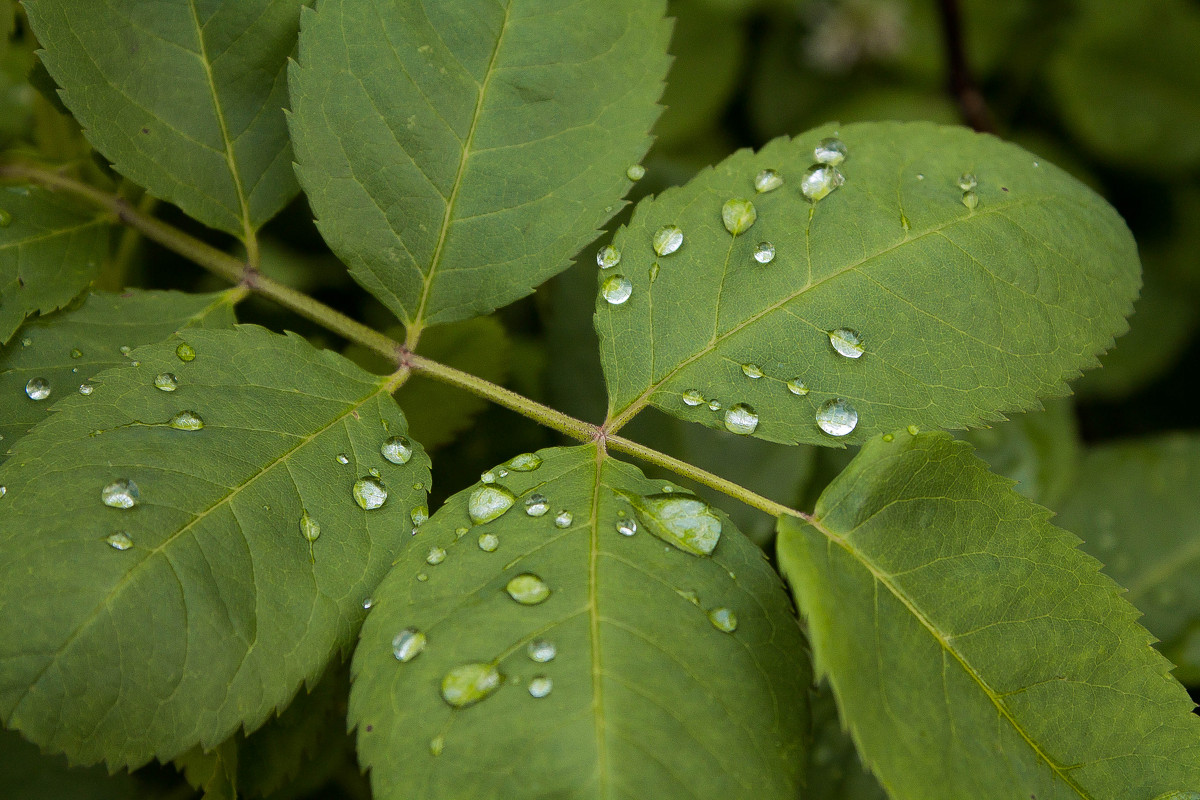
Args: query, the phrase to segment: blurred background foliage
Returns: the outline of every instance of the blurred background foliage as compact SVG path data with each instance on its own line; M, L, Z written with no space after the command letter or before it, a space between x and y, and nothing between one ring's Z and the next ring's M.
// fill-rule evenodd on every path
M1200 0L672 0L674 60L654 147L630 201L680 183L734 151L831 121L902 120L962 121L950 78L941 11L949 4L960 11L965 62L990 111L996 133L1061 166L1103 194L1124 215L1140 246L1145 284L1128 331L1097 369L1073 382L1074 395L990 429L965 433L995 470L1018 481L1018 490L1058 511L1118 579L1135 581L1148 606L1135 597L1183 681L1200 688L1200 592L1164 593L1200 567L1200 466L1196 436L1165 434L1200 429L1195 376L1200 364L1200 64ZM605 418L605 396L592 321L595 287L594 246L561 276L493 316L434 329L422 341L422 352L592 422ZM232 796L223 774L237 764L241 797L367 799L344 725L346 669L336 670L260 731L228 742L206 758L182 759L179 767L212 798ZM0 0L0 148L61 167L152 209L154 202L108 169L61 106L16 2ZM519 452L556 444L555 435L522 417L419 377L404 386L398 398L434 461L433 507L491 466ZM631 437L720 474L778 501L807 509L853 454L846 450L791 448L702 428L649 410L625 430ZM0 731L0 796L13 800L192 797L196 793L173 767L152 767L108 778L100 768L68 770L62 757L43 756L13 733ZM263 239L264 272L394 335L391 314L356 286L325 247L302 197L265 228ZM882 790L860 768L827 692L818 688L808 797L879 798ZM100 288L129 285L202 291L221 288L219 282L180 258L127 234L116 239ZM380 373L390 368L371 355L258 298L239 306L241 320L298 331ZM753 539L769 549L774 521L724 497L713 497ZM220 246L233 244L164 205L160 217ZM1104 496L1093 489L1119 468L1130 473ZM1106 515L1094 511L1107 500L1118 504Z

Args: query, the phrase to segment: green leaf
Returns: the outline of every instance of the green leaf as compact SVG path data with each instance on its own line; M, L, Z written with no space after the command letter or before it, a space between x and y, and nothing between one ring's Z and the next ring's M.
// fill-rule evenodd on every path
M79 307L29 321L21 331L21 336L0 350L0 448L0 463L19 437L47 416L59 398L76 393L82 385L103 370L130 362L121 350L161 341L175 332L190 327L227 328L234 324L232 291L208 294L131 290L119 295L99 292L90 293ZM51 396L41 401L33 401L25 391L28 381L40 378L48 382Z
M296 44L300 7L309 0L214 0L204 3L105 3L99 9L93 0L28 0L25 5L34 32L43 48L42 61L61 88L61 98L83 126L90 141L124 175L204 223L246 239L293 198L298 191L282 108L287 103L284 67Z
M323 0L316 11L304 15L299 64L289 75L294 111L290 118L300 177L325 239L363 285L411 328L479 316L529 293L529 288L560 272L622 204L617 199L631 186L625 172L646 153L668 62L665 51L670 28L663 18L664 0L615 0L603 3L549 4L527 0L376 3L372 0Z
M633 294L619 305L598 298L595 319L610 396L610 416L620 425L649 403L676 416L717 428L728 426L735 404L747 404L759 417L752 434L772 441L840 446L906 426L959 427L997 421L1002 413L1033 407L1040 396L1065 394L1065 381L1091 365L1122 329L1139 282L1136 246L1120 217L1103 200L1065 173L1010 144L965 130L920 123L862 123L843 127L839 135L850 153L840 168L846 183L813 205L800 192L802 177L814 158L814 146L835 129L818 129L793 140L777 139L757 154L742 150L683 186L641 203L612 242L622 252L620 265L599 273L601 283L626 276ZM857 412L857 428L842 437L826 435L814 420L819 409L841 397ZM722 207L731 198L751 198L758 216L749 231L733 237L722 223ZM651 237L666 225L679 225L685 238L679 251L655 258ZM861 334L862 357L843 357L831 345L831 332L843 327ZM756 194L754 180L763 168L778 169L785 183L774 190ZM958 182L965 171L977 175L977 208L967 208ZM752 256L761 241L774 244L775 258L763 265ZM685 404L684 395L694 390L721 407ZM801 380L810 392L797 396L786 384ZM754 365L765 377L746 377Z
M878 782L863 766L858 756L852 739L841 725L832 692L827 683L822 683L812 697L814 741L810 750L806 770L806 792L803 800L887 800L887 796Z
M861 754L894 800L982 798L1151 798L1162 792L1200 785L1200 722L1185 691L1169 676L1169 664L1149 647L1150 635L1135 622L1137 613L1094 559L1077 550L1078 539L1047 522L1051 513L1011 491L1010 482L989 472L965 444L938 433L873 439L821 496L811 523L781 517L778 559L806 618L818 672L828 677Z
M1074 487L1059 508L1058 524L1084 537L1084 548L1105 563L1105 571L1129 591L1125 597L1145 614L1143 624L1164 643L1169 654L1200 628L1200 586L1195 579L1200 566L1200 496L1194 488L1200 485L1200 435L1175 434L1091 448L1081 461ZM1200 661L1181 664L1191 681L1200 675Z
M511 509L491 522L472 526L468 510L480 484L455 495L427 522L380 588L354 658L350 718L357 727L360 761L370 768L376 800L418 797L527 797L796 798L808 727L807 686L810 676L801 635L776 575L756 548L721 515L723 533L712 557L691 556L647 533L643 517L634 536L621 536L616 527L636 517L621 492L661 496L665 486L587 446L540 450L541 466L521 472L513 460L497 478L516 497ZM438 693L451 669L470 663L494 666L504 678L493 694L468 707L453 709ZM520 574L536 575L549 589L548 599L532 605L514 602L506 588ZM426 648L406 663L393 654L394 639L409 627L427 636ZM706 612L718 606L736 611L738 627L730 634L714 628ZM557 648L553 660L537 662L527 652L533 640L547 640ZM551 678L553 688L544 698L531 696L536 675ZM481 536L495 536L495 551L480 549ZM546 497L544 514L530 514L540 509L533 493Z
M93 395L64 397L52 416L20 440L0 472L6 491L0 506L0 719L39 744L87 764L104 758L111 766L173 759L196 744L210 750L241 726L252 731L290 700L302 681L313 681L355 636L367 598L410 533L409 509L426 501L429 459L415 442L410 461L399 467L381 456L382 441L406 433L405 419L389 394L388 379L369 375L336 354L316 350L296 335L280 336L250 325L229 331L188 330L185 343L177 339L133 350L136 365L109 369L96 377ZM352 498L352 485L377 469L389 494L383 507L365 512ZM128 509L103 504L102 489L124 478L138 485L141 502ZM163 424L185 409L202 418L203 428L178 430ZM175 392L156 389L155 378L166 371L178 376ZM321 536L310 543L301 532L303 517L320 524Z
M195 788L202 791L204 800L237 800L238 751L236 739L232 737L209 752L203 752L198 746L175 761L177 765L183 773L187 781Z
M19 186L0 187L0 344L6 343L30 314L49 312L64 307L82 292L96 276L108 253L108 221L89 210L85 211L70 201L42 189Z

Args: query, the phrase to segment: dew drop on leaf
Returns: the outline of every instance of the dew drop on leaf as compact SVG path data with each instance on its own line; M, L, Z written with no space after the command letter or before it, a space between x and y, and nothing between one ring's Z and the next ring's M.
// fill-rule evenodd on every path
M740 366L744 375L749 378L754 379L762 378L764 374L761 368L757 364L751 363L747 363Z
M155 377L154 384L156 388L164 392L174 392L178 387L178 381L177 376L169 372L164 372L159 374Z
M793 394L797 396L804 396L808 394L810 390L803 381L798 378L794 378L786 382L787 389Z
M429 749L432 756L439 756L443 752L445 744L444 736L439 735L430 740Z
M310 515L306 509L303 509L299 522L300 531L303 537L309 542L313 542L320 536L321 530L320 523Z
M570 511L564 510L558 513L554 519L554 523L557 528L564 529L570 527L573 522L573 516Z
M410 520L414 526L419 526L429 519L429 514L428 505L421 504L414 507L410 510Z
M106 537L105 541L113 548L120 551L125 551L133 547L133 541L129 535L123 531L119 531L110 534Z
M363 476L355 482L352 489L352 494L356 503L364 510L372 510L380 508L386 502L388 495L387 491L379 479L373 476Z
M764 169L757 174L754 181L754 185L756 192L761 193L773 191L783 185L783 179L779 172L773 169Z
M461 665L450 670L443 678L441 684L441 697L452 707L463 708L483 700L500 687L503 677L495 664L475 662Z
M759 423L759 416L748 404L738 403L727 409L724 419L724 425L730 432L741 435L748 435L755 431Z
M861 337L858 332L848 328L839 328L829 333L830 342L835 351L842 356L852 359L856 359L862 356L864 352L861 342Z
M625 174L630 181L637 181L644 177L646 171L643 165L637 164L633 164L628 167Z
M723 407L721 401L714 399L709 401L707 407L712 411L719 411Z
M556 645L547 640L538 638L530 641L527 647L527 654L530 660L539 663L545 663L554 659L557 654L557 650Z
M515 501L515 497L511 491L499 484L488 484L474 490L468 498L468 516L474 524L485 524L500 517L509 510Z
M620 305L627 301L631 295L633 287L629 279L622 275L618 274L607 277L601 284L601 295L610 305Z
M4 209L0 209L0 228L6 228L12 223L13 219L12 213Z
M135 482L126 478L120 478L104 486L101 492L102 502L107 506L122 509L130 509L137 505L140 499L140 490Z
M710 555L715 548L722 533L722 522L707 503L694 495L678 492L641 496L620 492L631 504L648 531L669 544L694 555Z
M597 265L602 269L608 269L617 265L621 259L621 254L619 249L610 244L605 246L598 251L596 257Z
M523 453L512 458L508 463L508 467L513 470L520 472L531 472L536 470L542 465L542 458L534 453Z
M478 545L479 549L485 552L493 552L498 548L499 540L496 535L489 533L483 533L478 538Z
M22 347L27 347L31 346L33 342L31 338L26 337L21 340Z
M2 498L6 495L7 491L7 487L2 485L0 485L0 498Z
M918 426L914 425L908 425L906 429L910 435L915 436L919 434L919 430Z
M705 398L698 390L692 389L687 391L682 395L682 399L685 404L692 407L697 406L705 402Z
M336 461L340 464L345 465L349 464L349 460L348 456L344 453L339 453L336 457Z
M84 383L80 385L78 390L81 395L88 396L92 394L94 390L94 386L88 383Z
M755 261L761 264L768 264L774 259L776 252L774 245L765 241L758 244L753 252L753 257Z
M725 227L732 235L736 236L748 230L756 221L757 213L753 203L743 198L734 198L725 202L722 208L722 220Z
M526 514L531 517L540 517L547 513L549 509L549 504L547 498L543 495L535 493L529 496L525 501L524 505Z
M397 660L406 663L414 659L426 648L427 638L425 634L417 629L409 627L402 630L393 638L392 645L393 654Z
M978 185L977 177L972 172L965 172L958 178L958 187L964 192L974 190Z
M675 225L666 225L659 228L652 237L652 248L658 255L663 256L669 255L677 251L683 244L683 230Z
M170 428L183 431L197 431L204 428L204 422L194 411L184 410L177 413L169 420L168 424Z
M963 192L962 199L962 204L970 210L974 210L978 205L979 202L977 193L973 190Z
M531 573L523 573L512 578L506 585L506 591L513 600L523 605L536 605L545 601L551 593L550 589L540 577Z
M365 610L369 610L373 607L374 603L373 597L366 597L362 602L362 608Z
M51 387L49 381L41 377L36 377L29 380L25 386L25 392L28 397L35 401L42 401L49 397L51 392Z
M496 476L494 472L489 470L480 475L480 481L485 484L490 484L495 482Z
M840 164L845 160L848 151L845 144L839 139L835 137L830 137L822 140L814 150L814 160L819 163L835 166Z
M429 575L423 572L416 575L416 580L420 582L425 582L429 580Z
M813 165L806 171L802 177L800 186L802 194L811 202L817 202L826 197L844 183L844 178L837 168L829 165Z
M735 631L738 624L737 614L729 608L721 607L708 610L708 617L713 626L719 630L727 633L731 633Z
M445 560L447 553L445 549L440 547L430 547L426 559L426 563L433 566L439 565Z
M413 451L410 441L405 436L393 436L384 441L380 448L381 455L388 461L393 464L402 465L408 462L411 458Z
M77 359L82 358L83 354L81 350L75 348L70 351L70 357L73 359Z
M192 362L196 357L196 351L191 345L186 342L181 342L176 349L176 356L183 362Z
M553 686L552 679L542 674L531 679L528 687L528 691L531 696L535 698L542 698L548 696L552 690Z
M132 351L131 347L127 345L123 345L119 347L119 351L122 356L128 357Z
M816 421L818 426L823 432L832 436L845 436L854 430L858 422L858 412L844 400L839 398L825 402L816 413Z
M627 537L635 535L637 531L637 521L628 517L619 517L616 523L616 531L620 534Z

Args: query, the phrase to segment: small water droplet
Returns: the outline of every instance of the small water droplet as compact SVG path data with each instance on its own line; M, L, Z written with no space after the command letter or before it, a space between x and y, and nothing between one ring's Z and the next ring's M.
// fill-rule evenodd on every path
M974 210L978 205L979 202L977 193L972 190L964 192L962 196L962 204L970 210Z
M372 608L374 604L374 599L371 597L366 597L362 603L362 607L364 610L368 610Z
M547 640L538 638L530 641L527 646L527 654L530 660L539 663L545 663L553 660L557 654L557 650L556 645Z
M768 264L774 259L776 252L774 245L765 241L758 244L753 252L753 257L755 261L761 264Z
M0 498L2 498L6 495L7 491L7 490L6 486L2 485L0 485Z
M648 271L649 282L653 283L656 281L660 271L659 262L654 261Z
M624 536L629 537L635 535L637 531L637 523L635 519L627 517L619 517L615 526L618 533Z
M746 435L753 433L757 428L759 421L759 416L750 406L744 403L737 403L727 410L724 419L724 424L727 430L735 434Z
M133 547L133 541L129 535L123 531L119 531L110 534L106 537L105 541L113 548L120 551L124 551Z
M177 430L186 431L196 431L201 430L204 426L203 420L194 411L184 410L175 414L168 422L169 427Z
M480 475L480 481L485 484L490 484L495 482L496 476L494 472L489 470Z
M708 402L707 406L710 411L719 411L723 406L719 400L713 399Z
M524 506L526 515L533 517L540 517L546 514L549 509L549 504L547 498L543 495L534 493L525 500Z
M434 566L441 564L445 560L447 553L445 549L440 547L430 547L427 556L426 561L429 565Z
M722 208L722 220L725 227L732 235L737 236L750 228L756 220L757 214L755 207L750 201L742 198L732 198L725 202Z
M495 664L476 662L461 665L450 670L444 677L441 683L441 695L448 704L456 708L462 708L483 700L499 688L504 679Z
M419 526L429 519L429 514L428 505L421 504L414 507L410 510L410 517L411 521L414 526Z
M26 337L21 340L22 347L27 347L31 346L33 342L31 338Z
M965 192L975 189L978 185L977 177L972 172L965 172L958 178L958 185L961 190Z
M136 367L140 366L141 362L136 360L135 360L129 363L131 367Z
M646 170L641 164L634 164L627 167L626 174L627 178L631 181L637 181L644 177Z
M814 158L817 163L837 166L845 160L848 151L844 143L836 137L831 137L821 140L814 150Z
M882 438L884 442L892 442L894 439L894 435L890 433L886 433L888 434L884 434Z
M36 377L29 380L25 386L25 392L28 397L35 401L42 401L49 397L51 392L51 387L49 381L41 377Z
M131 347L127 345L123 345L118 348L121 355L127 357L128 357L132 351Z
M416 580L419 582L426 582L430 579L427 573L421 572L416 575Z
M140 490L135 482L126 478L120 478L104 486L101 493L102 502L107 506L122 509L130 509L137 505L140 499Z
M401 465L407 463L411 458L413 452L413 448L410 441L405 436L393 436L384 441L380 448L381 455L388 461L394 464Z
M601 285L601 295L609 304L616 305L622 304L628 300L632 293L633 288L630 280L621 274L615 274L606 278Z
M797 396L804 396L808 394L810 390L803 381L798 378L794 378L786 382L787 389L793 394Z
M780 173L773 169L764 169L757 174L754 181L754 185L756 192L761 193L772 191L783 185L783 178Z
M573 522L573 517L572 513L566 510L562 510L555 516L554 523L557 528L564 529L570 527Z
M1040 167L1040 163L1038 161L1034 161L1032 165L1035 169L1036 168Z
M925 175L922 173L918 173L916 176L917 180L923 181L925 179Z
M708 617L712 625L719 630L730 634L736 630L738 623L738 619L736 613L729 608L721 607L708 610Z
M858 412L841 398L825 402L816 413L816 421L819 428L824 432L832 436L845 436L854 430L858 422Z
M699 391L694 389L686 391L682 396L682 399L685 404L692 407L697 406L705 402L705 399Z
M919 430L918 426L914 425L909 425L906 429L910 435L915 436L919 434Z
M13 219L12 213L4 209L0 209L0 228L6 228L12 223Z
M485 524L502 516L514 503L516 498L510 490L500 484L490 484L478 488L472 492L468 499L468 516L474 524Z
M186 342L181 342L176 349L176 356L183 362L192 362L196 357L196 351L191 345Z
M339 453L336 457L336 461L340 464L345 465L349 464L349 459L347 455L343 453Z
M430 740L429 747L430 753L434 756L440 756L444 749L445 743L444 736L440 735Z
M545 601L551 593L550 589L540 577L531 573L523 573L512 578L506 585L506 591L512 599L523 605L536 605Z
M397 660L406 663L414 659L426 648L427 638L424 633L415 628L410 627L402 630L393 638L392 645L393 654Z
M675 589L676 594L691 604L699 606L699 595L693 590L689 590Z
M496 535L489 533L483 533L478 538L478 545L479 549L485 552L493 552L499 547L499 540Z
M847 328L839 328L828 333L830 342L836 352L847 358L856 359L862 356L864 351L860 334L855 330Z
M619 249L610 244L605 246L598 251L596 257L597 265L602 269L608 269L617 265L621 259L621 254Z
M88 383L84 383L80 385L78 390L81 395L88 396L92 394L94 390L94 386Z
M154 384L157 389L166 392L172 392L176 390L178 386L178 378L172 373L164 372L159 374L155 377Z
M829 165L812 165L803 175L800 186L802 194L810 201L815 203L826 197L844 183L844 178L837 168Z
M387 500L388 492L379 479L373 476L363 476L355 482L352 489L352 494L356 503L364 510L372 510L380 508Z
M652 248L658 255L663 256L669 255L677 251L683 243L683 230L675 225L666 225L659 228L652 237Z
M302 509L302 515L299 520L299 527L302 535L308 542L314 542L320 535L321 531L321 527L319 522L310 516L306 509Z
M741 370L746 377L753 379L758 379L762 378L764 374L761 368L757 364L751 363L746 363L741 366Z
M542 675L538 675L531 679L528 687L528 691L531 696L535 698L542 698L548 696L552 690L553 686L552 678Z
M76 348L70 351L70 357L73 359L80 359L83 355L82 351Z
M535 453L523 453L511 459L507 464L510 469L520 472L531 472L536 470L541 466L543 462L542 458Z

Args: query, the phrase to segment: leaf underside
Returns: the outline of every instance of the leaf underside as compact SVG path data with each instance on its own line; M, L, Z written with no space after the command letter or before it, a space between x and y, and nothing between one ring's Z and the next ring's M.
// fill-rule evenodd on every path
M1152 798L1165 791L1200 786L1200 725L1185 690L1168 675L1169 664L1149 646L1152 638L1136 621L1137 613L1096 561L1077 549L1078 539L1048 523L1050 513L1012 491L1010 482L987 471L966 445L943 434L896 435L894 441L872 440L819 499L812 525L782 517L777 554L807 621L818 672L827 675L859 749L894 800L982 798Z
M390 4L366 0L323 0L315 12L304 14L299 61L289 74L294 113L289 117L300 177L325 239L362 285L409 325L441 323L481 315L529 293L530 289L561 270L622 204L618 199L631 187L624 171L646 153L668 62L666 47L670 32L663 0L563 4L557 0L404 0Z
M808 726L807 687L810 679L801 635L777 577L758 550L722 516L724 532L711 558L692 557L648 533L643 524L632 537L617 533L618 519L635 514L615 490L645 495L664 491L632 467L601 456L589 445L541 451L544 463L531 473L512 470L495 480L517 496L512 508L493 522L472 526L465 507L473 488L454 496L425 524L378 591L355 655L350 720L357 728L360 760L371 769L374 797L385 800L416 797L795 798ZM495 662L505 679L499 690L475 705L455 710L438 696L443 674L466 662ZM522 572L535 574L550 587L550 597L538 605L521 605L506 595L506 583ZM411 626L428 635L427 648L404 664L393 656L393 636ZM739 622L732 635L715 629L705 612L716 606L733 609ZM558 649L552 661L536 664L525 652L533 639L549 639ZM551 678L554 687L545 698L531 697L530 680L539 674ZM543 516L528 516L524 504L535 492L548 500ZM481 550L478 537L493 533L499 541L494 553ZM446 550L441 564L426 563L431 547ZM566 528L554 521L564 509L573 516ZM439 756L430 752L435 738L444 746Z
M601 282L618 272L632 283L632 296L619 306L597 299L596 321L613 416L627 416L648 404L711 427L722 427L730 406L746 403L760 416L754 435L774 441L831 445L856 444L879 432L907 427L960 427L998 420L1001 413L1035 407L1038 398L1066 393L1065 381L1091 365L1122 329L1140 282L1136 246L1121 218L1100 197L1057 168L1010 144L963 129L920 123L866 123L844 126L838 134L850 153L840 168L846 184L813 205L798 190L818 142L836 131L831 127L772 142L757 153L740 151L686 184L642 203L612 241L622 254L618 266L599 272ZM847 436L828 436L814 422L818 408L841 397L859 413L857 427ZM754 202L758 221L736 237L722 225L722 204L738 196ZM650 238L663 225L679 225L685 240L677 253L655 257ZM864 354L855 360L835 353L828 333L842 327L860 333ZM779 170L783 187L756 195L753 179L764 168ZM969 210L957 182L964 171L976 174L978 207ZM751 256L759 242L773 243L777 255L765 266ZM686 405L682 397L692 389L722 406ZM789 380L800 380L810 392L797 396L786 387ZM752 380L742 370L757 365L764 377Z
M7 486L0 512L0 719L46 749L66 752L74 762L138 766L153 757L168 761L197 743L211 749L241 726L251 731L289 702L302 681L315 681L330 660L349 647L364 613L362 605L409 534L409 510L426 501L429 462L419 445L403 467L386 461L379 450L384 438L405 433L406 423L383 382L335 354L316 350L296 335L281 336L250 325L228 331L188 330L183 335L198 355L187 363L176 355L177 338L132 351L136 363L100 373L91 396L72 395L56 403L53 416L21 439L0 471L0 485ZM352 497L353 484L377 469L389 495L383 507L365 512ZM102 488L123 477L138 484L141 501L129 510L101 504ZM177 430L162 424L182 410L194 411L204 422L201 430ZM300 530L305 510L323 529L311 546ZM155 388L155 376L168 371L178 376L176 391ZM111 547L107 537L121 531L129 537L128 550Z

